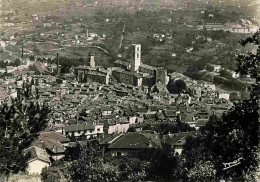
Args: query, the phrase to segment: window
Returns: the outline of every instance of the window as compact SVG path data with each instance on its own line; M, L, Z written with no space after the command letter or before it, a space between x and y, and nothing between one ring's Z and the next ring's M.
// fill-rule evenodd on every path
M78 131L78 134L80 134L80 131Z
M137 47L137 51L139 51L139 47Z
M100 128L98 128L97 131L100 132Z
M135 55L138 57L136 58L139 58L139 54Z
M122 153L121 152L117 152L116 155L116 156L121 157Z

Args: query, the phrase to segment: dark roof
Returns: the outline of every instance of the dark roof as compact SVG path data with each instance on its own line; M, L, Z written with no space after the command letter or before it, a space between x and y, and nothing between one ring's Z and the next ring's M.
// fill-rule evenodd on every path
M78 131L88 130L95 129L94 125L90 123L85 124L84 122L83 124L67 125L64 127L65 132L69 132Z
M127 66L127 67L131 64L129 62L125 62L120 60L117 60L113 63L116 64L121 64L119 65Z
M103 106L102 108L101 106L101 111L113 111L113 108L110 106Z
M150 107L149 105L149 108L151 111L155 111L162 110L166 107L162 105L151 105Z
M35 61L37 62L34 62L34 65L33 63L34 67L39 71L37 72L43 73L47 71L48 71L48 70L44 64L39 61Z
M197 123L194 125L197 127L205 126L209 120L210 119L198 119Z
M65 148L63 147L62 143L69 142L70 142L70 140L64 136L58 133L54 132L43 132L39 134L39 138L35 140L32 144L34 146L41 148L45 148L52 152L53 153L63 153L65 152Z
M101 146L103 144L108 144L112 142L114 141L112 140L115 140L123 134L121 134L115 133L117 134L107 135L103 138L100 138L100 142Z
M155 70L155 67L151 66L141 63L140 67L151 70L151 71Z
M137 73L123 70L124 69L114 69L113 72L117 72L122 73L128 75L132 75L138 78L141 78L141 75Z
M176 116L176 111L174 110L165 110L164 112L166 117L176 117L177 115Z
M41 134L40 132L40 137L44 137L50 139L55 139L60 142L62 143L66 142L70 142L70 139L69 139L63 135L60 134L55 132L42 132Z
M50 163L50 161L49 157L47 153L44 149L37 147L34 146L30 147L24 150L25 154L26 153L30 152L31 154L29 161L29 162L34 160L39 159L46 162Z
M109 149L144 149L153 148L157 148L161 146L161 143L158 135L154 134L150 134L144 133L136 132L134 133L128 133L118 138L113 144L109 146Z
M70 101L73 103L79 103L81 101L79 99L75 98L74 98Z

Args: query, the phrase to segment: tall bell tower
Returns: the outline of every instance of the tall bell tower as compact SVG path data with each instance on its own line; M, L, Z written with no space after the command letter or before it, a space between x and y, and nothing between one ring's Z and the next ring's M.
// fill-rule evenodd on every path
M93 68L95 67L95 59L94 61L95 54L91 52L89 54L89 66Z
M139 44L134 44L132 45L133 51L133 59L131 61L131 71L134 72L138 72L139 68L141 64L141 45Z

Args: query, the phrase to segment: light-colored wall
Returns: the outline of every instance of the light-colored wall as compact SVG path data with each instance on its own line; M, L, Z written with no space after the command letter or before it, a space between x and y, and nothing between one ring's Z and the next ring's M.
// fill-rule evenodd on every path
M137 117L137 123L143 123L144 119L143 117Z
M183 149L181 148L177 148L175 149L174 150L175 153L181 154Z
M219 99L223 98L224 99L229 100L229 94L225 93L221 93L223 94L219 94Z
M142 78L138 78L137 81L137 86L141 86L142 84Z
M109 153L113 156L111 157L115 157L119 155L116 154L121 153L121 156L125 156L129 153L127 151L118 149L119 150L114 150Z
M214 92L216 89L216 88L215 84L209 84L208 87L209 88L213 90Z
M11 93L10 96L10 97L14 99L17 98L17 91L15 91Z
M113 114L112 113L112 111L102 111L102 115L104 116Z
M130 126L129 123L127 123L121 124L120 123L116 124L116 126L117 130L116 128L117 132L118 133L126 133L128 130Z
M74 132L74 136L77 137L82 135L83 133L84 135L84 130L80 131L79 132L77 131ZM94 132L90 132L90 130L86 130L85 136L86 134L86 136L89 135L94 134ZM71 136L72 136L72 132L68 132L68 135Z
M139 44L135 44L133 45L134 47L134 58L131 63L131 70L134 71L138 71L139 68L141 63L141 45Z
M35 160L30 162L29 162L27 170L29 174L34 174L32 173L41 174L42 169L45 167L49 167L49 163L38 159Z
M65 156L66 155L60 154L56 154L58 155L54 155L53 154L52 159L57 160L59 160Z
M7 74L8 73L11 73L15 71L14 68L12 69L6 69Z
M129 117L129 120L130 124L135 124L136 123L137 117L135 116L131 117Z
M94 130L95 134L101 133L105 132L103 130L103 125L96 125L95 128L95 132ZM100 131L97 130L100 129Z
M115 133L116 129L116 125L113 125L109 126L108 130L108 134L111 134Z

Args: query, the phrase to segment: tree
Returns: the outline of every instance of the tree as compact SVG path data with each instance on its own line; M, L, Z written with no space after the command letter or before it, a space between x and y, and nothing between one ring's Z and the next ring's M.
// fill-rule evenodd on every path
M14 66L20 66L21 64L21 60L19 59L15 59L14 64Z
M177 133L190 131L194 131L195 129L191 127L186 123L179 121L178 119L177 122L172 123L168 122L163 122L159 124L154 125L154 131L155 131L161 135L161 136L166 135L169 133Z
M118 168L108 163L104 163L103 159L100 157L95 149L91 147L82 147L82 148L79 159L78 160L74 160L71 164L68 171L70 177L72 181L82 181L97 182L101 181L114 182L118 181L119 173Z
M23 153L24 149L28 148L31 143L37 136L39 131L43 130L47 125L47 116L49 112L49 108L45 105L41 106L32 102L22 101L14 100L11 105L3 104L0 108L1 112L0 113L0 174L8 175L11 173L17 173L26 169L27 160L28 160L30 156L29 152L28 154Z
M36 58L32 55L30 55L29 58L30 61L34 61L35 59Z
M171 79L168 84L167 87L168 91L173 94L179 94L183 92L185 89L186 91L186 85L184 81L182 80L177 80L175 81Z
M190 181L194 181L194 182L198 181L203 182L211 182L218 181L215 179L216 171L212 162L208 161L207 162L203 161L200 161L189 171L188 176L190 180Z
M146 179L148 170L149 162L145 161L141 161L137 159L132 159L125 157L127 158L123 158L119 163L120 164L115 164L119 166L120 176L120 181L127 181L132 182L139 181L143 181Z
M254 154L259 141L258 132L259 125L258 120L259 117L258 112L259 106L258 108L255 101L249 100L238 103L226 114L222 116L221 120L211 120L201 131L206 148L211 152L214 165L215 165L217 172L217 176L220 178L230 178L234 180L240 180L244 178L243 171L247 173L247 172L256 170L257 164ZM242 157L241 164L228 170L223 170L224 167L223 163L226 163L234 161Z
M68 170L68 166L67 161L63 160L58 160L53 162L51 166L43 168L42 170L41 177L42 181L47 182L60 181L65 180L67 176L66 175Z
M219 119L213 116L206 125L207 126L201 128L199 132L199 136L195 138L196 144L194 142L187 142L184 148L184 158L187 159L186 165L190 171L190 174L194 173L198 164L203 166L206 161L210 161L212 164L211 168L215 167L217 179L227 179L243 181L248 181L252 180L259 165L259 103L260 77L259 73L260 69L260 52L259 45L260 43L259 32L253 36L241 42L242 46L251 43L257 45L257 49L256 53L248 53L248 55L238 55L237 60L238 72L242 75L249 75L257 81L251 86L251 95L249 99L234 104L232 108ZM228 169L224 169L224 163L228 163L239 160L239 163ZM195 155L200 153L203 162L200 164L200 160L194 159L191 154L195 153ZM196 176L202 176L203 171L199 171L202 172ZM192 147L192 143L197 146Z
M179 166L179 157L174 154L174 149L172 146L165 143L164 143L162 147L162 148L157 149L154 153L151 159L151 164L149 172L149 176L150 180L161 181L175 181L178 179L178 175L176 175L176 171L178 171ZM177 172L177 173L178 174L180 172Z
M260 50L260 31L259 31L251 37L248 38L240 41L241 45L245 46L249 44L252 44L256 46L257 48L256 54L251 52L246 55L238 55L237 60L237 65L238 67L237 72L241 74L239 75L250 75L250 77L255 79L256 80L255 84L252 85L251 96L252 99L259 99L260 95Z
M240 98L237 92L232 92L230 95L230 101L238 101Z

